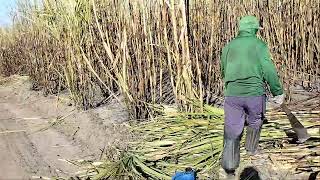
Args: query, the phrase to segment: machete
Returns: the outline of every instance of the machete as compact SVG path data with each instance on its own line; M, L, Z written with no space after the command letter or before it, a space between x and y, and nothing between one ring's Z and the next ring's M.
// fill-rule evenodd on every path
M281 107L284 112L285 112L290 122L291 126L293 130L296 134L298 141L296 142L300 143L303 143L307 141L310 137L306 129L297 118L285 104L283 104L279 107Z

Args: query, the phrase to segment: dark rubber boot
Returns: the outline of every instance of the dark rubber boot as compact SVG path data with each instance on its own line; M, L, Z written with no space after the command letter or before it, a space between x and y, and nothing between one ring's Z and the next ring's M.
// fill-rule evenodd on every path
M255 155L257 152L260 136L261 130L261 128L260 128L257 130L253 128L249 127L247 127L247 131L246 138L245 147L248 155Z
M239 167L240 159L240 137L236 139L232 139L228 138L225 137L224 142L224 146L222 158L222 167L228 175L232 176L235 174L235 170Z

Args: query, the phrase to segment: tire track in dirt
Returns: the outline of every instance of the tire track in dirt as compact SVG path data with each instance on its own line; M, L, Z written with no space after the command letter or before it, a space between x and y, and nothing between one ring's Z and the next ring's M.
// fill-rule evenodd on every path
M0 91L0 170L0 179L29 179L35 176L53 177L54 176L72 176L75 172L79 170L78 167L68 164L60 159L75 159L84 154L85 150L81 149L64 135L51 128L45 131L33 133L37 128L49 125L46 119L42 119L41 117L46 117L48 114L41 112L30 104L21 105L21 101L16 98L10 91L1 88ZM51 119L55 117L47 117Z
M99 161L103 158L108 158L115 159L119 157L119 148L126 149L130 140L135 136L128 130L126 125L121 123L126 121L129 117L126 107L118 101L112 100L104 106L86 111L76 110L76 108L70 105L71 100L68 98L68 94L61 93L57 96L51 95L44 97L42 91L30 91L32 86L28 77L15 75L7 78L0 78L0 180L23 179L29 179L35 176L51 177L56 176L68 178L75 176L75 173L82 169L75 165L67 163L66 160L80 160ZM58 122L53 126L49 126L54 122Z
M9 164L9 166L1 166L0 171L1 176L6 178L19 179L23 179L28 178L28 174L42 174L48 172L52 172L50 166L46 163L38 152L35 146L31 141L28 136L26 132L13 132L25 129L22 123L18 123L14 120L10 119L4 119L7 117L6 114L11 116L12 118L12 114L8 111L4 111L4 115L0 115L1 122L0 123L0 128L1 132L5 132L9 131L9 133L5 133L0 136L0 141L1 147L0 151L1 156L4 161L1 161L1 164Z

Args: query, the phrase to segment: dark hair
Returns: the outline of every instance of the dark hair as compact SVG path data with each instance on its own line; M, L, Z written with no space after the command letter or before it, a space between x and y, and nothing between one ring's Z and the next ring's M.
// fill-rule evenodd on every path
M253 167L247 167L241 172L240 176L240 180L261 180L260 175L259 177L259 172Z

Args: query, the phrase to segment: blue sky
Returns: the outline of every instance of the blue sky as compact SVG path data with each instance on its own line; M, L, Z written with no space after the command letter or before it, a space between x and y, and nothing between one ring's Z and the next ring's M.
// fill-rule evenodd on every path
M16 0L0 0L0 26L7 26L11 24L11 17L10 15L13 9L15 8L16 4Z

